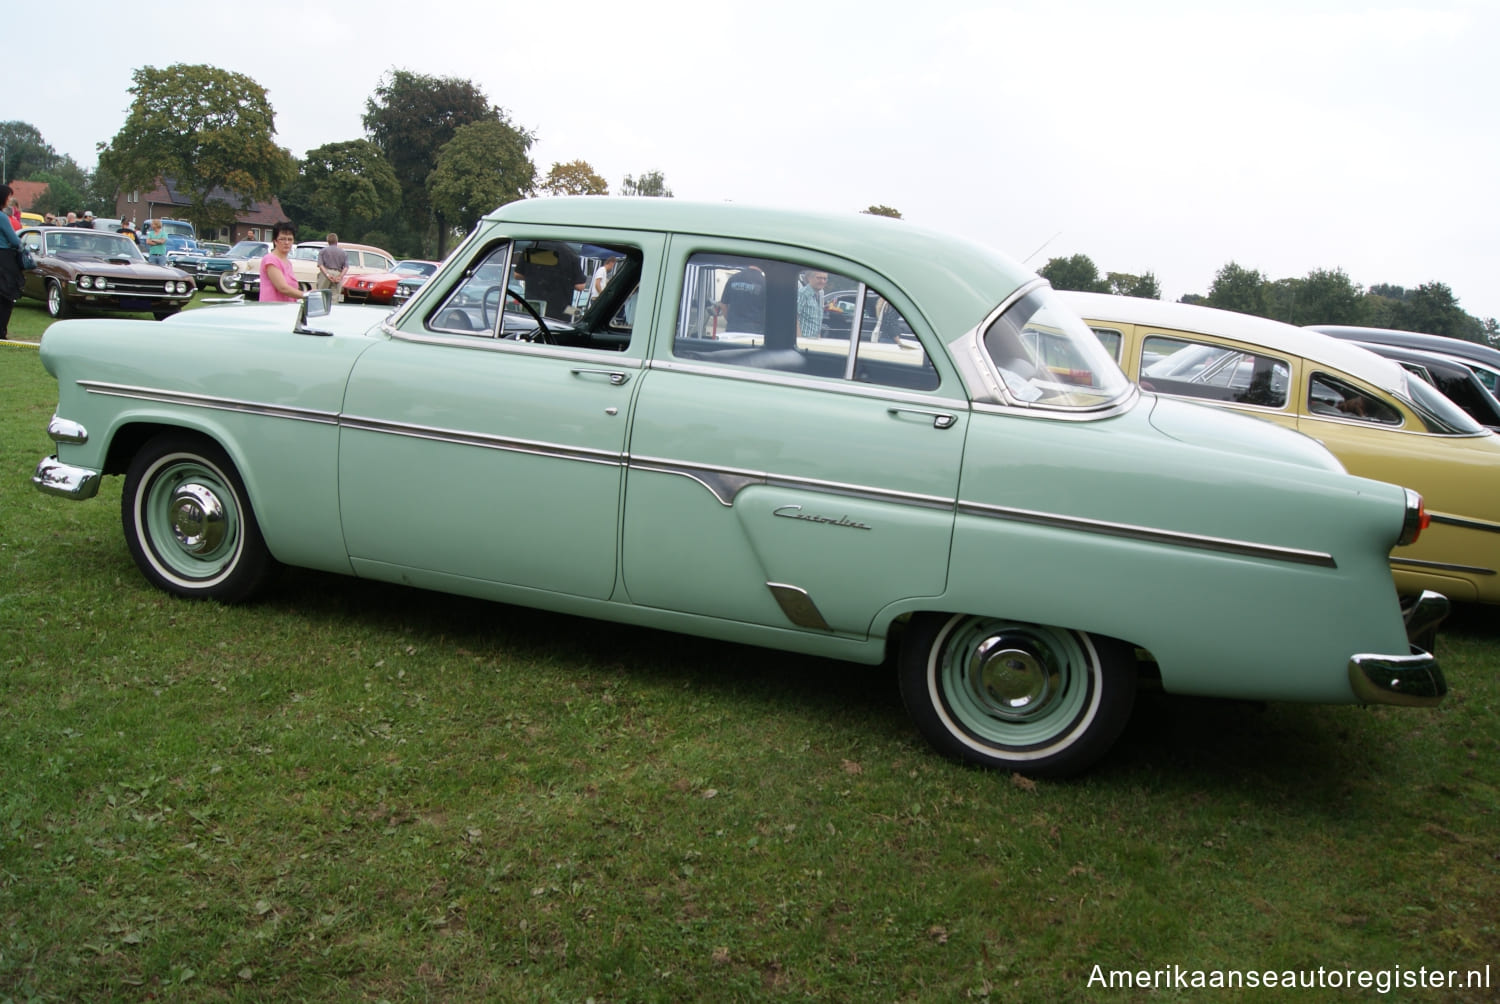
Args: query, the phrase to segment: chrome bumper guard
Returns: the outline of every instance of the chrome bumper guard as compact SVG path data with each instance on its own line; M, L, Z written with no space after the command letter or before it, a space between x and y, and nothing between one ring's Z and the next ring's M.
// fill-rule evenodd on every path
M42 460L38 465L31 481L42 493L78 500L91 499L98 493L103 474L94 470L61 463L55 455Z
M1353 692L1362 703L1424 707L1438 705L1448 690L1436 657L1416 645L1411 645L1411 654L1403 656L1361 654L1350 657L1348 675ZM1430 633L1447 617L1450 605L1446 596L1425 590L1403 613L1408 639L1414 639Z

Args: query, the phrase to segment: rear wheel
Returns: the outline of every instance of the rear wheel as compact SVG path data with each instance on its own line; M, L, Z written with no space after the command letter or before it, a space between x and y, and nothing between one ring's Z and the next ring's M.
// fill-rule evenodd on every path
M921 733L943 754L969 763L1039 776L1060 776L1075 773L1091 765L1115 742L1130 716L1135 694L1134 649L1120 642L1063 628L986 617L928 614L915 617L903 640L899 668L902 696Z
M224 451L206 437L176 432L163 434L149 441L133 459L127 472L122 499L122 518L127 544L141 572L157 587L180 596L234 602L248 598L265 582L274 567L241 480Z

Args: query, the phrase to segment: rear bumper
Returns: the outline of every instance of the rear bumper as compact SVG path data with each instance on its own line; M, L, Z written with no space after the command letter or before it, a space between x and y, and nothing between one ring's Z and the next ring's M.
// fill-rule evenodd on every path
M1410 706L1432 706L1438 704L1447 692L1446 683L1435 656L1413 644L1409 655L1358 654L1350 658L1348 669L1349 681L1355 695L1362 703ZM1405 613L1408 638L1416 638L1435 630L1449 612L1448 598L1427 590Z

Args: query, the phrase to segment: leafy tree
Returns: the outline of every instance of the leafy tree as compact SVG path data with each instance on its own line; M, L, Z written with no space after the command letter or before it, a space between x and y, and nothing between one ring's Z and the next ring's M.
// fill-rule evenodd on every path
M1407 330L1424 332L1475 341L1482 341L1483 329L1479 321L1463 312L1450 288L1445 284L1436 281L1420 285L1416 290L1410 292L1405 300L1394 312L1394 326Z
M436 222L438 257L442 256L451 227L434 205L428 189L429 179L438 165L438 155L461 126L487 121L510 125L504 110L492 105L481 89L471 81L450 77L439 77L393 69L378 82L373 96L367 100L363 123L368 135L390 163L402 192L403 224L421 235L429 233L430 224Z
M1257 270L1247 269L1232 261L1219 270L1211 286L1206 303L1213 307L1261 316L1270 316L1270 306L1266 278Z
M440 218L453 221L472 221L502 205L526 197L535 185L535 168L527 155L532 140L530 135L502 122L482 121L458 127L453 137L438 153L437 165L429 179L430 200Z
M179 212L201 229L229 226L243 207L226 201L226 192L245 200L270 198L294 177L295 163L289 152L274 143L274 112L263 88L250 77L206 65L173 64L165 69L145 67L133 72L132 105L124 126L100 152L99 166L128 189L147 188L163 177L174 179L179 191L189 196L189 206Z
M1037 273L1047 279L1054 289L1094 292L1110 292L1109 283L1100 279L1096 265L1087 255L1079 253L1066 258L1059 257L1051 258Z
M394 172L377 147L368 140L359 139L327 144L308 151L305 159L301 161L298 179L283 198L283 206L303 225L322 231L334 230L353 240L399 206L401 194Z
M900 211L892 207L881 204L872 205L861 211L866 214L898 219L902 218Z
M539 187L553 195L601 195L608 194L608 185L606 180L596 172L590 164L583 160L575 160L565 163L554 163Z
M657 170L642 174L638 179L627 174L621 187L621 194L628 196L673 197L673 193L666 185L663 172Z
M1154 299L1161 299L1161 291L1157 280L1153 273L1147 272L1139 276L1125 273L1109 272L1106 277L1106 283L1109 291L1117 295Z
M32 176L40 172L51 170L58 159L58 154L43 138L39 130L29 123L13 120L0 123L0 144L4 151L4 158L0 168L5 182L17 180L40 180Z
M1302 279L1285 280L1289 285L1291 295L1283 310L1278 308L1272 316L1293 324L1339 324L1356 325L1365 323L1367 315L1362 292L1341 269L1327 270L1315 269Z
M45 213L49 212L61 215L71 211L82 211L86 202L86 186L80 186L70 177L64 174L45 171L32 174L30 180L46 184L47 188L33 203L31 210L38 213Z

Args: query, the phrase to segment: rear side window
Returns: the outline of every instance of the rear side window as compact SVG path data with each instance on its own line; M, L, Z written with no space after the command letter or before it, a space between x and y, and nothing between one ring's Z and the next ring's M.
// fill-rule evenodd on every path
M1153 335L1143 341L1139 384L1143 389L1165 394L1272 408L1284 408L1288 402L1291 368L1287 361L1239 347Z
M834 271L781 260L699 252L688 261L679 307L673 350L675 358L920 390L936 389L940 380L917 336L898 308L878 291L853 278Z
M1309 383L1308 412L1313 415L1350 420L1388 426L1399 426L1403 424L1401 413L1394 407L1368 392L1348 382L1324 373L1315 373Z

